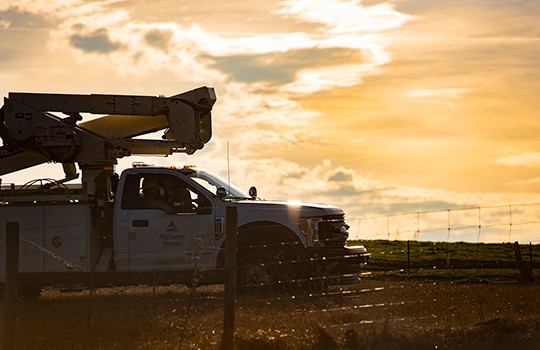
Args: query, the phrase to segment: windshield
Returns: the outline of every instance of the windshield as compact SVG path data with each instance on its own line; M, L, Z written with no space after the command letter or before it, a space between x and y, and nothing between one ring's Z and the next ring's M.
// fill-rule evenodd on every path
M227 194L223 199L250 199L251 197L245 192L236 186L228 183L228 182L217 175L204 170L196 169L183 169L182 172L193 180L201 185L212 193L216 195L217 189L221 187L227 189Z

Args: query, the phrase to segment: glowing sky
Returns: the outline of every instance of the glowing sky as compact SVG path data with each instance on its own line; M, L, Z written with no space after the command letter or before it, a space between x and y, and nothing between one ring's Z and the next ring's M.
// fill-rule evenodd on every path
M535 0L459 0L361 1L348 0L228 1L116 0L94 1L68 0L1 0L0 5L0 94L5 97L9 91L173 95L202 85L215 86L219 98L213 112L213 140L194 156L176 155L167 158L143 159L154 164L195 163L226 175L229 142L231 179L243 188L256 184L263 198L290 198L335 204L344 208L350 218L390 213L473 206L540 202L540 140L540 98L540 25L540 4ZM2 178L3 182L22 182L38 177L62 177L61 166L44 165ZM119 170L140 159L130 158L119 161Z

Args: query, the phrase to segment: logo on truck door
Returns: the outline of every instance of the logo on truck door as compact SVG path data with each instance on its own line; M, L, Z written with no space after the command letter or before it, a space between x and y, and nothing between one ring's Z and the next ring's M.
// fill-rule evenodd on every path
M171 220L166 230L166 232L177 232L178 230L178 229L175 224L174 221Z
M161 240L163 246L180 246L182 245L182 241L185 239L185 235L178 232L179 231L176 225L172 219L166 228L165 233L159 234L159 240Z

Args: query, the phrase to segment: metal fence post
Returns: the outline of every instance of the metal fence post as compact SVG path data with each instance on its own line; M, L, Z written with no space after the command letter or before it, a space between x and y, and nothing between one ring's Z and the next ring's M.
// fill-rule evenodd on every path
M237 208L229 205L226 209L226 222L225 263L226 267L225 274L225 288L224 292L225 296L224 313L223 334L222 338L221 349L226 350L233 349L234 343L235 321L236 286L237 272L237 227L238 215Z
M407 240L407 277L410 278L411 261L410 260L410 240Z
M530 242L529 245L529 254L530 266L531 276L533 276L533 249L532 242Z
M5 314L3 334L3 350L10 350L14 349L16 334L16 323L17 305L19 277L18 273L19 265L19 222L6 222L6 244L5 287Z

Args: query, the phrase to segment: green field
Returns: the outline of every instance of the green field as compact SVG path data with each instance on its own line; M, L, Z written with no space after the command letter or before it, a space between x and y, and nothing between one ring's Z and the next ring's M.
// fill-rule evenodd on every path
M513 243L471 243L459 242L453 243L439 242L371 240L367 241L351 241L351 245L364 244L372 255L370 264L366 269L372 277L396 277L401 276L410 278L441 279L456 282L515 282L521 279L520 273L517 269ZM540 280L540 245L531 245L520 245L520 249L524 263L528 268L532 268L534 278L536 281Z

